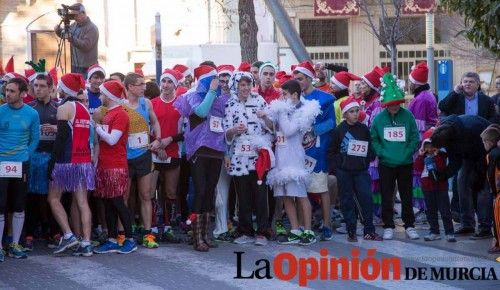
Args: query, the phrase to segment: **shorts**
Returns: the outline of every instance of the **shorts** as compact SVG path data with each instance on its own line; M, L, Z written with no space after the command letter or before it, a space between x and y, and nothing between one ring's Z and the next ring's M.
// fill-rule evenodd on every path
M155 162L154 165L154 170L157 171L169 170L174 169L180 166L181 160L180 158L171 158L170 163L159 163Z
M29 170L29 162L22 162L22 174L21 178L10 178L4 177L0 178L0 215L4 214L6 210L9 201L10 204L9 209L13 212L21 212L25 210L27 193L27 186L28 180L27 178Z
M310 193L323 193L328 192L328 174L325 172L321 172L315 173L317 172L312 172L310 175L310 182L307 188L307 192Z
M48 164L51 157L51 153L41 152L35 152L30 159L30 165L28 179L28 193L44 194L44 195L48 194Z
M128 164L129 178L135 178L133 177L139 178L145 176L149 174L153 171L154 167L152 160L152 154L149 150L142 155L136 158L128 160Z
M93 195L99 198L112 198L119 197L124 195L127 188L128 182L128 168L116 168L106 169L98 167L96 171L96 190Z
M95 169L91 162L87 163L56 163L52 172L53 185L63 192L67 191L68 192L86 191L95 190Z
M290 182L285 184L273 186L273 193L274 197L297 197L301 198L303 197L307 197L307 193L305 184L302 182Z

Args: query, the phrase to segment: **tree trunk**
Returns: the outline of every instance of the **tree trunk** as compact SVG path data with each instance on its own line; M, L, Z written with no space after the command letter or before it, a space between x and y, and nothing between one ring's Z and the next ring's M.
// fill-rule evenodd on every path
M391 53L391 73L399 77L398 75L397 68L398 68L397 61L397 46L395 43L390 45Z
M239 0L238 3L239 25L240 35L240 41L241 55L242 61L246 61L252 63L258 60L258 48L257 37L258 27L255 18L255 9L253 0Z

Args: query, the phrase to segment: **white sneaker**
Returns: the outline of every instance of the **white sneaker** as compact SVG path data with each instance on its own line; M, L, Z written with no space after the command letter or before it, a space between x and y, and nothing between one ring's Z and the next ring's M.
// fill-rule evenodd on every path
M254 243L255 241L256 240L252 237L245 235L243 235L234 240L235 245L236 244L241 244Z
M386 228L385 230L384 228L383 239L386 240L392 240L393 238L394 230L391 228Z
M410 227L406 229L406 234L408 238L412 240L416 240L420 238L415 228L411 227Z
M424 240L427 241L431 241L440 240L441 238L441 236L433 233L431 233L429 234L425 236L424 235Z

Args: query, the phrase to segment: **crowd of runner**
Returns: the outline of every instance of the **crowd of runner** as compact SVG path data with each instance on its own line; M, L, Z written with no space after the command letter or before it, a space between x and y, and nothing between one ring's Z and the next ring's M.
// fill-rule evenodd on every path
M499 253L500 199L497 188L500 180L500 127L498 123L498 96L492 99L481 92L478 74L465 73L460 83L439 105L428 84L428 66L421 62L412 69L407 86L387 69L377 67L360 77L339 66L333 66L333 75L328 81L325 65L302 62L285 71L270 62L242 63L237 67L205 61L192 70L181 64L164 69L158 82L147 82L141 71L107 74L99 64L92 65L84 75L69 72L58 79L55 68L47 73L42 60L22 75L11 71L1 76L0 141L0 263L7 256L21 258L45 244L34 240L44 240L57 256L70 251L76 256L111 253L127 254L136 251L139 244L148 249L157 249L159 242L192 244L195 250L204 252L225 242L265 246L269 243L310 245L319 241L330 241L334 233L345 234L348 241L356 243L360 234L364 240L380 241L393 239L396 224L403 226L407 239L420 239L414 224L428 222L430 227L424 241L441 240L440 218L447 242L457 242L456 236L469 235L471 239L494 238L489 253ZM405 87L414 98L405 98ZM382 232L377 234L376 225L384 226ZM362 233L358 234L358 221L362 226ZM395 203L401 203L401 210L396 210Z

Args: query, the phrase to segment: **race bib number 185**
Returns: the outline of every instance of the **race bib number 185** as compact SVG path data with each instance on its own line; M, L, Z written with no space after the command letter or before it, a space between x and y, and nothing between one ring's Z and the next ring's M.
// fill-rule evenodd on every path
M406 131L405 127L388 127L384 128L384 139L388 141L395 142L406 142Z

